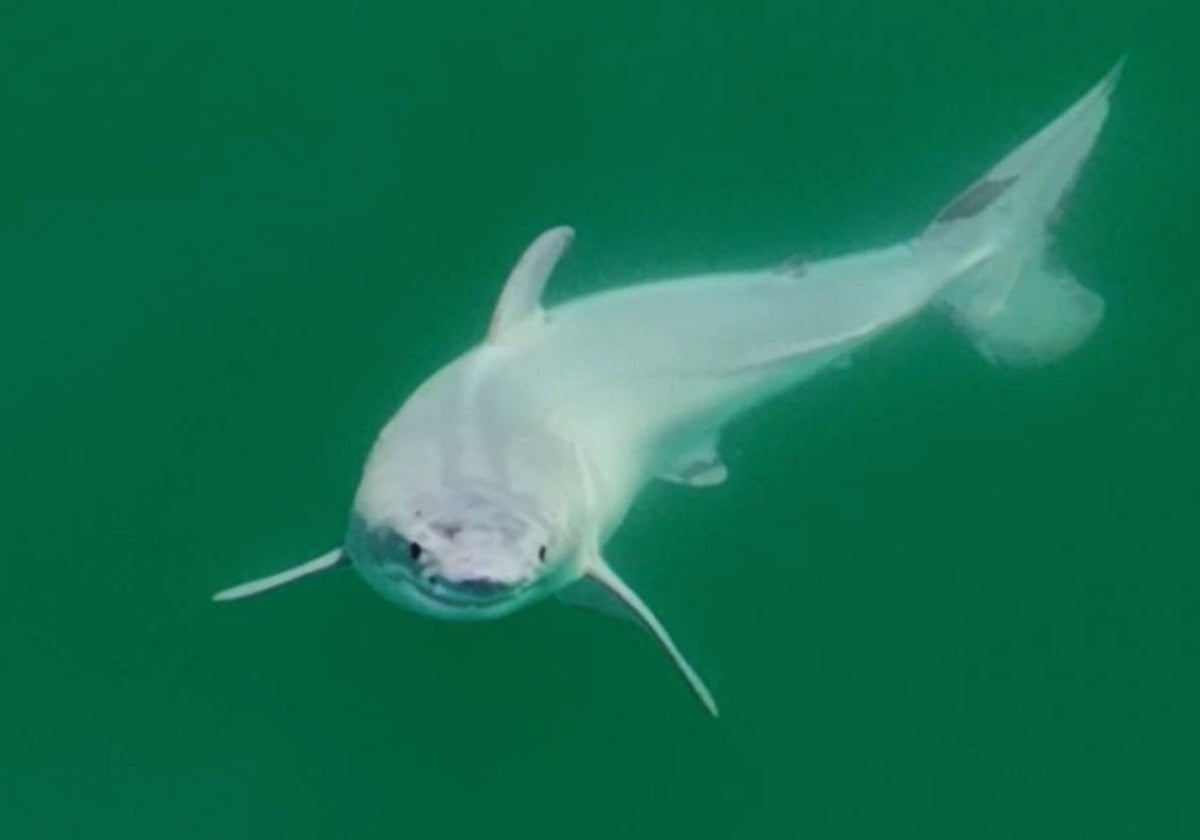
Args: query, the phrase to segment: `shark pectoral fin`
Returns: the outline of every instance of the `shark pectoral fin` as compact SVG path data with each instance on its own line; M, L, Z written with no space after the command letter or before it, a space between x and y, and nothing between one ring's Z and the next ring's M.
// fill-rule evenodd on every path
M622 599L615 594L604 584L593 578L585 575L556 593L557 599L565 605L584 608L614 619L629 623L644 631L648 631L645 624Z
M717 441L715 436L680 458L673 468L663 473L659 477L667 481L699 488L716 486L724 482L728 476L728 469L717 452Z
M529 245L507 279L494 311L487 338L490 343L500 339L510 330L540 311L540 299L547 281L555 266L574 238L574 231L570 227L560 226L543 233Z
M699 676L676 647L669 634L642 599L597 555L586 566L585 575L605 588L616 600L620 602L636 617L637 621L654 635L669 655L698 698L715 718L719 716L718 708L712 694Z
M213 601L221 602L241 599L259 594L336 567L348 565L350 558L339 548L310 561L273 575L238 585L219 592L212 596Z

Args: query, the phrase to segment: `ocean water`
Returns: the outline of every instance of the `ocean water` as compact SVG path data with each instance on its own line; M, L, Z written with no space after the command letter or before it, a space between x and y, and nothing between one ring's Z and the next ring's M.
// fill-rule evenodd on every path
M0 170L0 499L0 836L7 838L666 838L1193 838L1200 835L1200 552L1197 545L1200 278L1194 261L1200 131L1196 14L1187 3L871 0L837 2L329 3L66 3L8 4L0 13ZM350 573L336 573L242 605L210 604L215 589L313 557L338 543L363 459L376 431L423 377L479 339L508 266L541 228L570 222L579 239L550 284L550 301L659 276L833 255L907 237L1004 152L1076 98L1123 53L1129 61L1107 126L1058 232L1063 260L1110 305L1103 327L1079 353L1052 368L1018 371L988 367L936 316L916 318L859 355L850 370L820 378L740 420L723 442L731 480L715 490L650 487L607 553L666 623L721 701L723 718L710 720L651 640L628 625L550 602L498 622L465 626L422 619L386 604Z

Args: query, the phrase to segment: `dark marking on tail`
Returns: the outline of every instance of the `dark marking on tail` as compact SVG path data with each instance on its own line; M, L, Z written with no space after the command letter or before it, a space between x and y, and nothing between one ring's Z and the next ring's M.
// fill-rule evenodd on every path
M979 214L989 206L1006 191L1014 183L1019 179L1015 175L1004 178L996 179L982 179L957 198L936 218L941 223L970 218Z

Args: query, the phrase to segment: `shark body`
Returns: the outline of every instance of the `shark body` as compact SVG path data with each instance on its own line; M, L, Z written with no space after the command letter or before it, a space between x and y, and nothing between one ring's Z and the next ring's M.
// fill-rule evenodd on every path
M1029 366L1051 362L1076 348L1101 321L1104 301L1047 258L1050 226L1105 121L1119 65L1068 110L999 162L914 238L891 247L808 264L651 282L587 296L547 310L540 303L545 283L574 236L568 227L550 229L528 246L503 288L485 339L421 384L384 428L367 460L343 546L296 568L219 593L217 601L248 597L339 565L352 565L383 597L421 613L447 619L495 619L553 593L607 599L630 613L659 640L701 701L715 716L717 703L655 615L604 559L603 547L647 482L660 478L701 487L720 484L728 472L718 453L721 429L742 412L836 364L862 344L930 307L943 311L990 362Z

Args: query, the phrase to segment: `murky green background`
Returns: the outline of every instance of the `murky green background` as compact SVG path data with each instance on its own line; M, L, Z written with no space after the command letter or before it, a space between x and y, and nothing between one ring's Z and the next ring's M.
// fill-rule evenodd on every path
M870 0L790 2L202 3L5 3L0 14L0 836L7 838L1193 838L1200 834L1200 552L1197 547L1200 278L1195 258L1200 132L1196 22L1186 3ZM710 721L657 648L630 626L550 602L504 621L474 626L441 624L393 609L347 572L241 605L210 605L214 589L309 558L337 543L362 460L378 428L420 379L480 337L507 267L540 228L570 222L580 239L551 285L552 300L660 274L742 267L879 245L915 232L948 198L1097 79L1123 51L1130 59L1111 119L1060 233L1069 265L1109 301L1109 318L1087 348L1061 365L1033 372L990 369L937 317L921 317L870 348L854 364L749 416L726 435L731 481L712 491L653 486L608 552L653 605L715 690L725 717Z

